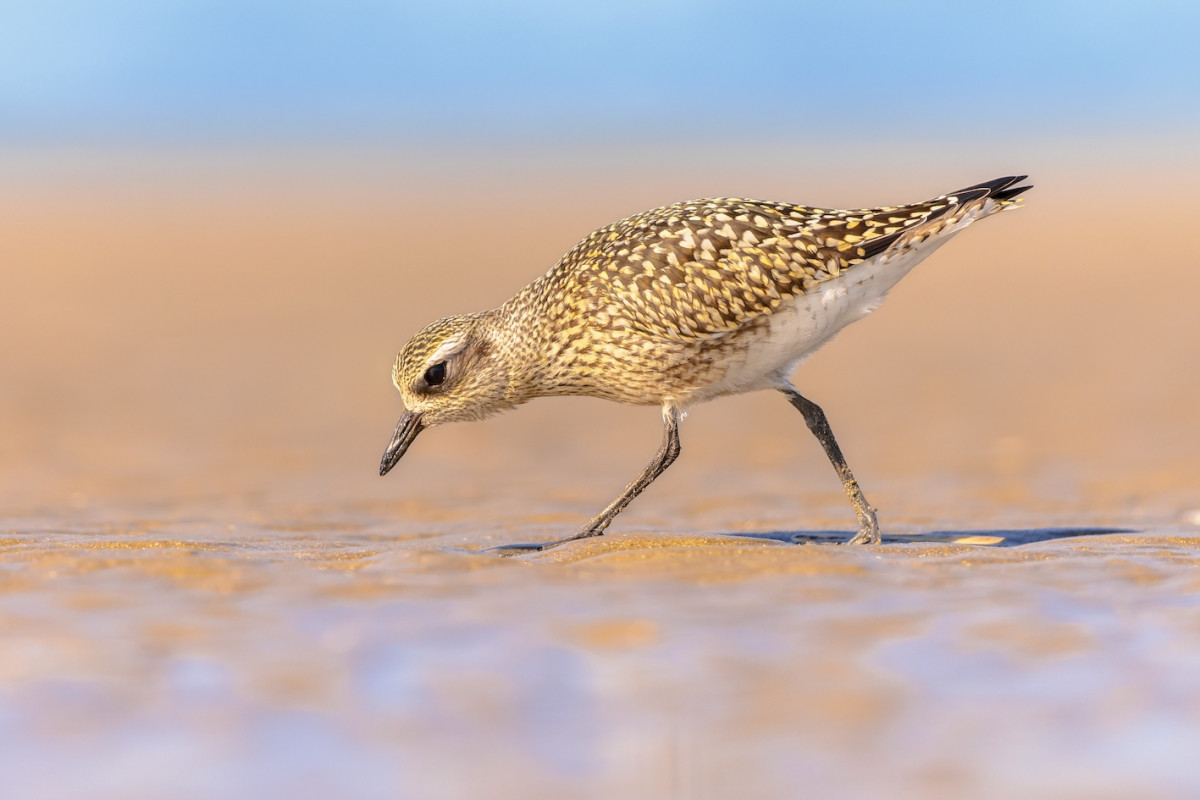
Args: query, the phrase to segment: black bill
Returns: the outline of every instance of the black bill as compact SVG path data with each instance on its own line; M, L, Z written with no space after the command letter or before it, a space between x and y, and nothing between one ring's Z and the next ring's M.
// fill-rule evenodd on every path
M410 412L406 412L400 419L396 427L392 438L383 455L380 465L380 476L385 475L394 467L423 428L421 420L422 415Z

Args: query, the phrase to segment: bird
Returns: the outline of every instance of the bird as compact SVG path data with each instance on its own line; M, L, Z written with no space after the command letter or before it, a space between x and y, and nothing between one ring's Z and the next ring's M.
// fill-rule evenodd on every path
M481 420L537 397L576 395L662 408L663 432L660 446L648 465L617 497L573 535L553 541L510 547L540 550L602 534L618 514L674 462L680 453L680 422L689 408L714 398L762 390L777 390L798 410L835 469L860 526L847 544L880 544L877 510L866 499L840 448L822 408L799 392L789 379L794 367L848 325L877 309L889 290L921 261L973 222L1022 205L1026 175L999 178L908 205L842 210L739 198L702 199L654 208L597 229L568 251L552 268L495 309L439 319L418 332L399 350L391 376L404 408L380 463L380 476L389 473L423 430L453 422Z

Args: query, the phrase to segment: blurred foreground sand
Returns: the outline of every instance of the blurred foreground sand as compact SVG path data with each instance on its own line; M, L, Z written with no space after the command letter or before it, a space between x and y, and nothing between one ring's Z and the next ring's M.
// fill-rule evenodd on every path
M294 797L578 796L783 797L802 784L819 796L1172 797L1200 791L1188 754L1200 748L1200 538L1200 252L1190 241L1200 160L1126 149L1109 157L1047 150L1015 164L929 154L849 170L850 154L815 167L798 152L706 167L703 153L587 164L562 155L426 160L399 154L8 154L0 162L0 514L0 636L0 760L11 797L257 796L284 788ZM561 535L604 504L648 459L658 440L658 413L590 400L545 400L486 423L428 431L388 479L374 472L400 407L388 377L396 348L430 319L498 304L594 227L641 209L698 195L743 195L839 206L914 201L1016 169L1033 173L1027 208L970 229L906 278L872 317L852 327L798 370L795 383L823 406L885 529L910 543L862 550L780 544L793 535L853 529L853 513L799 415L774 395L727 399L696 409L684 424L682 459L616 522L610 538L538 556L500 561L477 548ZM973 531L1009 539L1012 530L1033 544L987 549L944 542ZM1130 531L1070 540L1039 531L1054 527Z

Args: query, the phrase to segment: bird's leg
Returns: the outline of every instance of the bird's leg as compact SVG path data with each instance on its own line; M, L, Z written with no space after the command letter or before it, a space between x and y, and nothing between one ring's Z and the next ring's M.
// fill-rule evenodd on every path
M823 411L820 407L800 394L794 387L787 386L780 389L792 405L801 412L809 429L820 443L842 482L844 489L852 504L857 516L860 528L857 534L849 540L848 544L878 544L881 540L875 509L868 503L850 469L837 443Z
M624 491L603 510L584 526L579 533L562 541L569 541L601 535L605 529L619 513L673 463L680 453L679 427L680 411L673 406L666 406L663 413L664 428L662 444L651 461L636 479L627 486Z
M622 510L665 470L680 454L679 425L681 412L673 406L665 406L663 411L664 427L663 439L659 449L652 460L637 478L627 486L623 492L602 511L591 520L575 535L559 540L542 543L516 544L502 545L491 549L504 555L511 555L518 552L543 551L567 542L601 535L618 513Z
M622 510L672 464L680 453L679 427L680 412L675 406L665 406L663 413L664 427L663 440L655 456L637 478L626 487L624 491L603 510L591 520L575 535L562 540L545 545L542 549L566 542L602 535L603 531Z

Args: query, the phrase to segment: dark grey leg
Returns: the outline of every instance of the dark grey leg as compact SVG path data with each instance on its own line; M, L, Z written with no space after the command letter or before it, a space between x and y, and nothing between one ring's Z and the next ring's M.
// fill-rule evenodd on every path
M664 414L664 428L663 439L659 449L651 461L637 478L626 487L624 491L575 535L561 541L568 541L602 535L603 531L626 506L643 491L676 460L680 452L679 426L680 416L679 410L671 406Z
M652 460L637 478L625 488L623 492L575 535L560 540L543 543L513 544L499 546L490 549L503 555L511 555L518 552L541 551L568 542L602 535L603 531L622 510L672 464L680 453L679 427L680 413L678 409L671 407L664 412L664 435L659 449Z
M788 386L779 390L788 398L789 402L803 414L807 426L820 443L842 482L844 489L854 508L860 527L858 533L849 540L848 544L878 544L881 540L875 509L868 503L850 469L837 443L823 411L818 405L804 397L794 387Z

